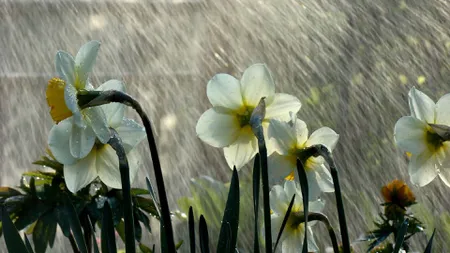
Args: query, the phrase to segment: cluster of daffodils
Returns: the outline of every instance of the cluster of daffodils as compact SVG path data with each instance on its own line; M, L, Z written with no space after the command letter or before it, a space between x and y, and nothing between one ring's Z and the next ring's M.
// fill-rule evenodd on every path
M394 130L395 140L399 148L408 153L410 157L408 168L412 183L423 186L428 184L438 175L445 184L450 187L450 94L444 95L436 104L432 99L422 92L412 87L409 93L409 105L412 116L405 116L399 119L396 124Z
M310 200L317 200L321 192L333 192L334 188L331 175L324 163L324 159L320 157L305 157L303 152L309 147L320 144L332 151L337 143L339 136L332 129L325 127L318 129L309 136L306 123L296 117L301 105L299 99L291 95L280 93L275 93L275 84L267 67L263 64L256 64L249 67L243 74L241 80L227 74L218 74L211 79L207 85L207 96L213 107L201 115L196 127L196 131L199 138L211 146L224 149L224 156L230 168L240 169L250 161L258 152L258 141L251 129L250 117L261 99L265 100L265 112L262 125L267 148L270 183L274 184L284 182L284 188L276 184L270 194L270 201L272 208L273 236L277 235L288 206L293 194L296 194L295 204L282 238L283 244L283 252L300 252L302 241L302 235L306 230L299 220L303 213L301 193L294 182L297 158L301 160L306 172L309 186ZM311 211L320 211L323 206L323 202L312 201L311 206ZM311 251L317 251L317 246L312 240L309 245ZM311 232L310 227L306 231Z
M106 185L113 188L121 188L121 183L118 158L114 150L107 144L111 136L111 129L115 130L121 138L128 158L130 171L130 180L133 180L139 167L139 158L134 149L146 136L144 128L134 121L124 118L124 105L115 103L83 109L79 107L78 94L93 91L116 90L124 92L125 88L123 82L116 80L109 80L95 89L89 81L89 74L94 66L100 45L98 41L91 41L82 46L75 57L66 52L60 51L56 54L56 70L59 77L49 80L46 94L51 116L55 123L49 134L48 145L52 155L56 160L64 165L64 176L67 188L74 193L86 186L98 177Z

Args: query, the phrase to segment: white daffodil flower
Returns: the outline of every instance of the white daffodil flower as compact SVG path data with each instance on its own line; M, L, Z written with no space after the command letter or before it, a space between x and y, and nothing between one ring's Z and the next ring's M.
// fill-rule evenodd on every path
M399 119L396 124L394 130L394 135L396 143L402 150L411 154L410 160L408 168L412 183L416 184L420 186L424 186L431 182L438 174L446 185L450 187L450 142L437 133L436 125L441 128L448 128L450 125L450 94L443 95L435 105L434 101L425 94L413 87L409 93L409 104L411 112L411 116L406 116Z
M285 180L284 188L279 185L275 185L270 192L271 221L273 242L276 242L277 237L292 197L295 193L295 199L288 219L279 242L282 247L282 253L295 253L302 252L303 241L305 230L304 223L301 223L304 217L302 194L299 185L293 181ZM314 221L310 221L307 228L308 238L308 252L316 252L319 250L315 242L311 228L316 222ZM322 201L318 200L309 202L309 212L321 212L326 204Z
M269 137L275 151L268 158L269 177L272 184L284 178L288 180L294 180L297 174L296 163L298 157L301 157L301 152L306 148L314 145L321 144L325 146L331 151L335 148L339 137L338 133L327 127L323 127L313 132L309 138L306 123L301 120L294 117L290 123L275 120L271 120L268 132ZM334 192L334 187L331 175L324 163L323 157L309 157L306 161L302 161L306 172L309 188L309 198L312 199L319 197L320 191L325 192Z
M295 97L287 94L275 93L275 86L271 75L265 64L256 64L249 67L244 73L240 81L228 74L217 74L210 80L207 86L207 95L213 107L205 112L198 121L196 128L197 135L202 140L213 147L224 148L224 152L226 160L231 169L234 166L239 169L252 159L258 151L258 147L257 140L253 133L249 122L251 114L262 98L265 97L266 107L265 117L263 121L264 132L267 128L270 119L276 118L282 120L289 120L289 112L298 112L301 106L300 101ZM266 146L270 148L266 134L267 143Z
M71 132L73 129L72 118L67 118L52 128L49 135L49 145L52 155L60 162L64 164L64 176L67 187L71 192L76 192L84 187L98 177L104 183L108 186L114 188L121 188L121 182L119 166L119 161L115 151L110 145L102 143L97 139L88 153L84 158L80 159L71 155L70 148ZM108 128L112 128L116 130L121 139L128 158L130 173L130 181L132 182L137 173L139 166L139 158L137 152L133 148L145 138L145 129L133 120L124 118L124 105L117 103L116 102L97 107L104 112ZM115 90L124 91L124 87L121 81L111 80L101 85L97 90Z
M71 156L80 159L88 155L94 144L96 137L103 144L107 143L110 138L110 134L104 113L100 108L96 107L87 108L82 110L79 108L77 94L81 91L94 89L88 80L88 75L91 71L95 62L100 45L99 41L91 41L82 46L74 59L68 52L59 51L56 55L56 71L61 79L51 79L47 89L47 100L50 107L52 117L57 124L63 120L70 121L72 128L70 132L70 138L69 143Z

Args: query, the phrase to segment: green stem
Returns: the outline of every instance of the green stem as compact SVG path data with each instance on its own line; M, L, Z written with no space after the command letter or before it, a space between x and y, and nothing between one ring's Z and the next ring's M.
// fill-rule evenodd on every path
M76 242L72 233L70 233L69 239L72 249L74 253L80 253L80 251L78 249Z

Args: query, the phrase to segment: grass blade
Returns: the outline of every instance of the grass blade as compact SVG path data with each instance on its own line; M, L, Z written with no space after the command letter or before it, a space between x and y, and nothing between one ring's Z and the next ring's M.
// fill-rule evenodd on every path
M99 250L97 242L95 233L94 228L95 224L93 224L89 216L90 215L87 215L87 219L89 224L90 231L93 233L91 233L92 237L94 252L95 253L100 253L100 250Z
M200 245L201 253L209 253L209 238L207 226L206 221L203 215L201 215L200 218L199 225L199 229Z
M123 209L125 229L125 247L127 253L135 253L136 251L135 237L134 218L134 214L132 205L131 190L129 170L129 166L125 151L120 138L115 130L111 129L112 135L111 139L107 143L115 150L119 160L119 167L121 179L122 186L123 200Z
M70 199L67 194L63 194L62 198L64 202L65 212L67 213L67 217L69 221L70 226L76 243L80 252L83 253L88 253L88 252L85 240L83 234L79 218L77 213Z
M273 252L276 252L276 249L280 239L283 231L287 222L292 209L293 204L295 199L295 194L293 195L287 210L278 234L276 242L274 247Z
M30 243L25 233L24 236L25 245L29 253L34 253L34 252Z
M190 247L190 251L191 253L195 253L195 235L194 218L192 206L190 206L189 211L188 221L189 225L189 231Z
M4 237L5 242L9 253L25 252L29 252L26 245L25 244L22 240L20 235L10 218L8 212L7 214L6 207L1 206L0 211L2 219L2 226Z
M117 252L113 221L112 212L109 204L108 201L105 201L103 209L102 225L101 232L101 248L103 253L115 253Z
M434 229L431 237L427 244L426 248L424 252L425 253L431 253L432 251L431 252L432 248L432 245L434 237L436 230L437 229Z
M237 240L239 217L240 200L239 183L239 179L236 167L234 167L228 196L220 230L219 239L217 249L217 253L234 253L236 245Z
M309 191L307 177L303 164L298 158L297 161L297 172L298 172L301 189L303 200L303 208L305 219L304 223L305 229L304 241L303 246L302 253L307 253L308 251L307 226L308 222L309 204Z
M259 241L258 219L259 213L259 195L261 178L260 173L260 160L259 155L258 153L255 157L254 161L253 172L253 191L254 213L254 253L258 253L260 252Z
M395 247L393 252L396 253L398 253L400 250L403 244L408 227L409 223L409 219L405 219L401 225L398 231L395 241Z

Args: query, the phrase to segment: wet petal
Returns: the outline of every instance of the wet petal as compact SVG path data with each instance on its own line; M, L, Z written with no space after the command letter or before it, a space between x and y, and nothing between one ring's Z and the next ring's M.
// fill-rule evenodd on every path
M271 190L269 194L270 203L270 207L272 211L278 215L285 217L284 216L284 215L287 210L289 204L290 198L288 199L285 192L284 188L279 185L275 185Z
M331 174L327 167L323 164L322 164L319 166L315 167L316 177L318 181L318 184L322 192L334 192L334 185Z
M96 150L94 149L89 155L80 160L76 163L72 165L64 165L64 176L67 188L73 193L75 193L86 186L91 182L97 177L96 167Z
M100 141L101 143L106 144L109 140L111 137L111 133L109 129L109 127L106 120L106 117L101 107L91 107L83 110L86 120L92 128L95 133L95 134Z
M77 81L75 85L77 89L83 89L85 86L88 78L88 74L92 71L93 66L95 63L98 52L100 46L100 42L96 41L90 41L82 46L79 50L75 58L75 68L77 77Z
M293 195L296 195L295 200L296 204L298 201L298 199L300 199L300 203L302 203L301 201L302 197L301 192L302 191L298 192L297 186L298 187L300 186L293 180L286 180L284 184L284 190L286 194L287 199L287 204L289 204L291 200ZM301 193L299 194L297 193Z
M273 185L271 184L277 183L284 180L291 172L296 171L296 157L294 156L283 156L276 153L274 153L268 157L268 166L269 180L269 184Z
M439 169L439 176L444 183L449 187L450 187L450 142L448 141L443 143L443 147L441 147L439 158L439 161L441 165Z
M126 106L120 103L108 103L110 104L102 105L101 107L105 114L107 122L110 127L114 128L118 127L121 123L124 116L125 107ZM110 90L115 90L123 92L125 92L125 87L122 81L116 80L109 80L96 89L97 90L101 91Z
M76 125L77 124L72 124L72 131L71 133L69 142L71 155L76 158L80 159L85 157L91 152L92 148L94 145L96 137L94 132L90 126L87 126L83 128Z
M217 112L214 107L202 114L196 125L196 132L198 136L201 140L214 147L219 147L217 148L225 147L233 143L236 139L240 131L240 127L239 122L236 116Z
M307 126L305 122L299 119L295 119L294 125L295 133L297 141L297 147L301 147L305 144L308 139L308 130Z
M270 140L274 150L279 154L284 155L288 155L292 148L296 147L296 141L295 130L291 127L286 122L282 122L277 120L270 120L270 123L268 133Z
M146 135L145 128L140 125L133 120L129 119L123 119L122 123L119 127L115 129L118 133L122 140L124 147L127 152L129 151L140 143L141 141L145 139Z
M419 155L413 155L409 164L408 168L412 183L419 185L420 187L424 186L428 184L437 176L438 162L437 157L432 153L427 150Z
M249 126L244 128L240 132L238 137L234 143L228 147L224 147L224 152L225 158L230 168L236 167L237 171L241 168L251 160L258 152L258 147L257 140L254 136Z
M283 215L271 215L271 226L272 238L273 242L276 242L278 234L280 230L284 217ZM283 233L281 238L280 237L280 242L282 241L281 239L282 238L284 233ZM263 233L265 232L264 230Z
M232 76L227 74L217 74L210 80L207 86L207 95L210 101L213 106L218 106L234 110L238 110L244 106L242 98L240 84L238 80Z
M436 123L445 125L450 126L450 94L447 94L442 97L439 100L436 105Z
M304 235L303 233L299 233L289 234L286 233L285 238L287 238L283 241L282 246L282 253L298 253L302 251L303 241Z
M71 135L72 127L72 122L73 118L68 118L53 126L49 133L48 142L49 147L51 152L58 162L66 165L73 164L78 160L72 156L70 150L69 140Z
M289 121L290 117L289 113L291 112L295 114L299 111L301 107L301 103L299 99L291 95L282 93L276 93L272 102L272 103L267 105L266 110L265 119L278 119L282 121Z
M308 225L307 231L308 235L307 239L308 241L308 252L319 252L319 249L314 239L313 233L311 227Z
M75 80L74 68L75 64L73 57L68 53L63 51L58 51L56 55L56 71L61 79L63 79L66 83L67 84L72 86L74 84Z
M255 64L246 69L242 76L241 83L241 91L243 96L244 102L247 106L256 107L262 97L266 97L266 102L267 104L271 103L274 97L275 93L275 85L269 70L265 64Z
M325 201L319 200L315 201L310 201L309 206L309 212L322 212L325 206Z
M66 105L73 114L73 120L74 124L76 124L80 127L85 127L86 124L83 119L78 105L77 92L76 88L73 86L66 83L64 90L64 97L65 103Z
M411 116L426 122L429 123L434 123L435 117L435 104L432 99L422 92L418 90L413 87L410 91L408 95L409 97L409 104L411 112Z
M406 116L399 119L396 124L394 130L394 137L397 144L403 151L406 151L416 155L421 153L428 148L426 138L427 126L424 122L420 120L410 116Z
M308 182L309 198L310 201L314 201L318 199L320 196L321 190L318 181L317 175L315 171L311 170L307 170L306 173Z
M321 144L325 146L331 151L334 149L337 143L339 136L337 133L330 128L326 127L322 127L312 133L306 143L306 146L310 146L318 144Z

